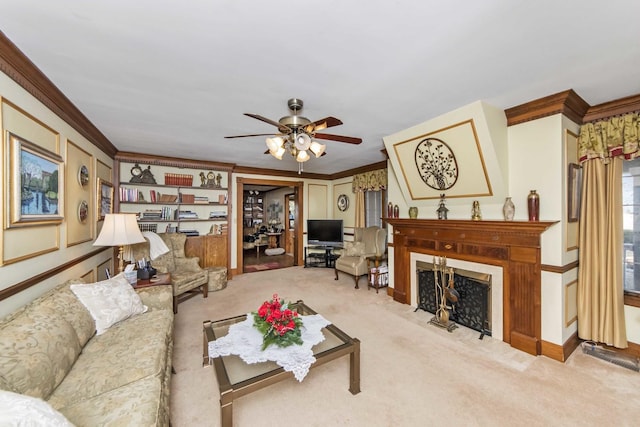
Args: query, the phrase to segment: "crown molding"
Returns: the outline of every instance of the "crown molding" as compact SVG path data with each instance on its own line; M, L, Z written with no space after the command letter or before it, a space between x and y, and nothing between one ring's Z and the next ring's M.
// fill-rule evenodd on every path
M590 107L588 103L582 99L579 95L571 89L551 95L510 108L505 111L508 126L526 122L561 113L573 121L578 124L582 124L583 118Z
M640 111L640 94L639 94L596 105L589 108L583 119L584 123L604 119L618 115L625 114L636 111Z
M0 70L13 80L25 90L71 126L97 147L112 157L118 152L116 148L45 75L36 65L32 62L8 39L4 33L0 30Z

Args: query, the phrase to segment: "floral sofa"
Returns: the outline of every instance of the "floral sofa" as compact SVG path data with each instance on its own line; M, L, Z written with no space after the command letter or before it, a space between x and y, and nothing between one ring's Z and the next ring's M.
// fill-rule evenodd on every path
M173 328L172 291L170 285L144 288L134 291L121 274L107 281L87 285L77 280L62 284L0 321L0 420L14 412L24 422L32 416L34 420L44 416L42 411L35 415L36 407L47 406L49 410L76 426L169 426L169 399L173 342ZM20 425L70 425L57 422L52 419L47 424L18 424ZM6 425L16 425L5 419Z

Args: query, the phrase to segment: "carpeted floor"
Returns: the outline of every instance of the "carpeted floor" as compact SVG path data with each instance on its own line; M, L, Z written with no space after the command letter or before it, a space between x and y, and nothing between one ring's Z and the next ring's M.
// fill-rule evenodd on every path
M364 287L355 291L352 278L345 275L335 282L332 269L308 269L294 267L242 275L233 279L223 291L210 293L207 299L197 297L180 304L175 323L174 374L171 391L171 419L173 427L220 426L219 394L213 368L202 366L202 321L209 319L222 319L254 310L275 292L288 300L301 299L350 335L361 339L361 393L354 396L349 393L349 358L344 357L313 369L301 384L292 378L238 399L233 405L234 426L279 426L289 423L306 426L601 426L636 426L640 417L638 398L640 374L584 354L579 349L563 364L545 357L535 357L514 349L507 344L489 337L479 340L477 332L461 327L450 333L428 324L431 314L395 302L383 292L378 294Z

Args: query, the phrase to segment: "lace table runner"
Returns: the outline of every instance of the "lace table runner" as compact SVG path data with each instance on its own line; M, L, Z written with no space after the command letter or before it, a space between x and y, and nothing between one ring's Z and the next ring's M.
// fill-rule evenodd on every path
M286 371L293 372L296 379L301 382L307 374L312 363L316 361L313 355L312 347L326 339L320 330L331 323L320 315L300 316L302 323L301 331L302 345L292 345L288 347L279 347L272 344L263 351L261 349L263 341L262 335L254 326L253 314L249 313L245 321L231 325L227 335L216 340L208 343L209 358L232 355L237 355L246 363L251 364L269 361L274 361Z

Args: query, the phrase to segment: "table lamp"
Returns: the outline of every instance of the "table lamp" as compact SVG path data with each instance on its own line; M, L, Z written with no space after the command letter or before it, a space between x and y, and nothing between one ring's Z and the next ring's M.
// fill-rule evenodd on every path
M146 241L141 232L137 223L135 214L115 213L117 214L106 214L102 228L98 237L93 245L96 246L119 246L119 255L118 274L124 270L123 253L123 246L142 242Z

